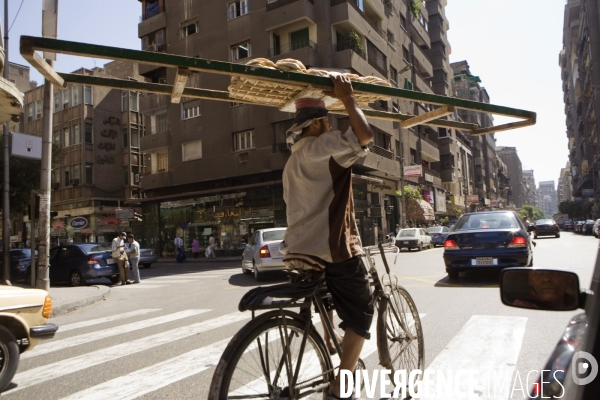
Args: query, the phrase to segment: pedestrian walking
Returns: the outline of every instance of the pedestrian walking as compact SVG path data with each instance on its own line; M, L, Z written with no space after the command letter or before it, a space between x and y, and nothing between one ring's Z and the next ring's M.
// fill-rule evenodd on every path
M112 256L116 261L119 269L119 273L121 284L122 285L130 284L129 277L129 270L127 266L127 255L125 251L125 240L127 236L126 232L121 232L117 237L113 239L112 244Z
M200 245L197 239L198 238L194 238L192 242L192 254L193 252L194 259L197 259L199 257Z
M126 236L129 243L130 252L126 252L131 266L132 272L133 284L137 284L141 282L139 270L140 251L140 247L139 243L135 239L134 234L130 234Z
M184 261L186 257L183 239L182 239L180 234L178 234L174 241L175 251L176 260L179 264L180 263Z
M215 241L213 236L212 233L209 237L209 243L206 249L206 250L205 254L206 258L216 258L214 253Z

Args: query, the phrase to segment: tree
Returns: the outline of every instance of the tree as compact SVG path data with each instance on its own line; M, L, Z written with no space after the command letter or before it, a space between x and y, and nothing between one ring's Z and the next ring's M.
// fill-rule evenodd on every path
M525 217L531 221L531 222L535 222L537 220L546 218L544 212L540 209L536 207L534 207L530 205L523 205L519 211L518 214L521 218Z
M397 190L396 195L401 201L404 196L404 199L406 208L405 212L407 221L415 222L424 220L423 213L422 209L418 201L423 199L421 193L421 186L415 189L407 185L406 185L403 190Z
M573 201L563 200L558 203L558 209L561 214L567 214L571 219L575 219L580 220L585 219L591 215L593 203L589 202L579 201Z

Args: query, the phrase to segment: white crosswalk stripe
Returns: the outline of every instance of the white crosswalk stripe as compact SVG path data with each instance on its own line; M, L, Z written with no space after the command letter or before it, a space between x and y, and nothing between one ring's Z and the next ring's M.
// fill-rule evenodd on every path
M25 353L20 357L23 359L30 358L91 342L142 329L156 325L170 322L211 311L207 309L199 309L197 310L187 310L159 317L153 318L116 327L64 339L50 341L39 345L35 350L29 353Z
M160 311L160 309L141 309L129 312L118 314L112 316L101 318L69 324L63 325L58 322L59 328L59 333L63 333L72 330L87 327L104 323L111 322L124 319L147 314L153 312Z

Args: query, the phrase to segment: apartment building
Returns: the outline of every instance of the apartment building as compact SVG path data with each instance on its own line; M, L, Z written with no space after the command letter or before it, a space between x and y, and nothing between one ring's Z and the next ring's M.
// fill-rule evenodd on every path
M538 189L538 199L542 202L538 203L538 207L544 212L546 216L550 216L557 212L557 192L555 188L555 183L552 179L551 181L540 181Z
M509 182L508 181L509 186L504 187L512 205L517 209L526 204L524 192L522 164L518 155L516 147L498 146L495 149L498 156L506 166L508 172Z
M523 170L523 178L524 200L524 204L530 205L536 207L537 207L540 202L538 199L538 194L534 174L534 170Z
M195 236L204 244L211 233L216 237L219 250L233 252L258 228L286 226L285 204L282 197L281 174L290 153L285 141L285 132L292 124L293 114L281 112L273 108L202 100L184 99L181 104L171 104L168 96L150 95L140 98L140 106L146 116L145 133L140 142L148 168L140 175L145 197L139 201L143 209L145 235L159 243L162 254L169 254L174 236L182 233L187 246ZM144 50L243 63L252 58L263 57L276 61L283 58L294 58L309 66L383 77L398 87L431 93L435 72L430 59L431 47L429 5L414 13L405 1L389 2L378 0L277 0L190 2L184 1L140 0L143 16L137 32ZM423 193L434 212L445 213L446 197L440 174L433 166L441 160L437 145L438 131L424 126L402 130L397 122L369 120L375 137L370 153L353 167L355 208L359 228L365 243L374 243L377 233L391 230L400 219L399 204L395 196L401 174L400 164L422 166L422 177L405 179L408 185L424 185ZM376 102L371 108L420 115L432 109L425 104L396 99L386 102ZM187 86L226 90L230 77L221 75L195 74L188 79ZM141 64L139 73L148 81L173 83L175 70ZM329 120L334 128L344 130L350 125L347 117L330 115Z
M140 152L140 132L144 132L143 117L139 109L139 93L106 88L77 85L70 85L65 89L55 88L54 92L52 184L51 210L59 213L51 222L51 244L78 242L111 241L119 231L134 231L128 218L121 220L117 215L124 200L139 199L141 192L139 177L144 169L143 159ZM43 123L43 85L25 93L25 104L24 133L41 136ZM138 65L122 62L111 62L103 67L91 70L82 68L73 73L94 76L127 79L143 79L138 73Z
M566 201L572 201L573 199L572 193L571 174L571 169L570 162L566 162L566 167L561 169L560 175L558 181L557 190L558 202L565 200Z
M600 12L598 2L594 0L568 0L565 9L563 31L563 48L559 55L559 62L563 86L569 155L571 170L572 195L574 199L583 198L591 200L596 199L599 194L598 185L597 165L600 160L600 153L598 148L599 130L597 119L600 114L600 104L595 97L600 87L600 20L598 16Z

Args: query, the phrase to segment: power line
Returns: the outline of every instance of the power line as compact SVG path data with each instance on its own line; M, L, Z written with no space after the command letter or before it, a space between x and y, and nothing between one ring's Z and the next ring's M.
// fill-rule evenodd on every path
M24 2L24 0L22 0L16 15L14 19L13 20L13 21L10 26L8 32L10 32L10 30L14 24L19 14L21 8Z

